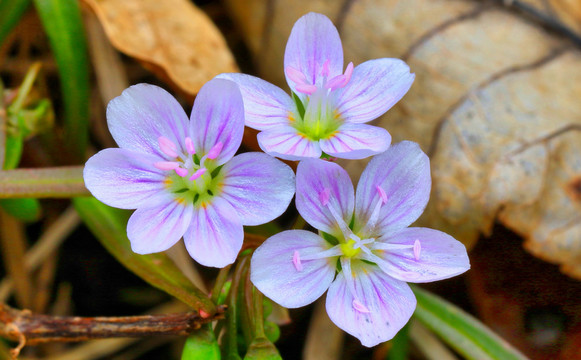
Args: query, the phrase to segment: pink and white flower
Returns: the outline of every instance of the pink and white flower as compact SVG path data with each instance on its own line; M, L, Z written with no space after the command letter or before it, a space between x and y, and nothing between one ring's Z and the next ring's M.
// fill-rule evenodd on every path
M416 308L416 299L406 282L423 283L449 278L467 271L470 266L465 246L445 233L427 228L409 227L422 213L428 201L431 185L429 160L416 143L404 142L392 146L385 152L374 157L363 172L355 192L348 174L337 164L318 159L304 160L298 164L296 204L298 211L309 224L320 230L320 236L305 230L291 230L282 232L267 239L254 253L251 262L251 281L262 293L282 306L293 308L304 306L314 301L327 291L326 308L330 318L339 327L359 339L363 345L370 347L390 339L406 324Z
M402 98L409 89L415 77L405 63L398 59L384 58L367 61L355 67L350 62L344 70L342 45L337 29L325 15L310 13L298 19L292 30L285 50L284 67L287 82L291 90L291 97L278 87L251 75L230 73L218 75L236 82L240 87L244 101L247 126L261 131L258 135L258 143L265 152L283 159L294 160L320 157L323 152L334 157L350 159L360 159L386 151L391 141L391 136L385 129L365 124L383 114Z
M241 143L244 127L244 114L242 97L235 83L221 79L215 79L202 86L194 104L190 120L178 102L166 91L153 85L141 84L130 87L108 104L107 117L109 129L119 147L102 150L87 161L84 171L85 184L94 196L105 204L122 209L136 209L129 220L127 230L133 251L141 255L167 250L183 237L188 251L193 258L202 265L220 267L233 263L243 243L243 225L257 225L269 222L283 213L294 195L295 182L292 169L283 163L263 153L246 153L234 156Z

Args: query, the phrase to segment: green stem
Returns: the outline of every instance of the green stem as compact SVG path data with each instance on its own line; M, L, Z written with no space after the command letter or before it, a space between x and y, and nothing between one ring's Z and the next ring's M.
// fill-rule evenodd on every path
M10 106L10 110L15 113L21 110L23 106L25 101L28 96L37 77L41 67L41 62L35 62L28 70L24 79L18 90L17 96Z
M91 195L84 185L83 174L83 166L73 166L71 167L58 167L34 169L21 169L0 171L0 198L67 198Z
M264 327L263 310L263 295L257 288L253 287L254 318L254 338L265 337Z
M211 299L213 303L217 303L221 292L227 279L231 265L229 265L221 269L216 279L214 286L212 290Z
M240 357L238 352L237 335L237 330L238 326L237 321L237 305L238 289L242 276L242 270L249 257L243 256L245 257L240 258L233 273L232 283L228 297L227 327L228 327L226 335L226 359L239 359Z

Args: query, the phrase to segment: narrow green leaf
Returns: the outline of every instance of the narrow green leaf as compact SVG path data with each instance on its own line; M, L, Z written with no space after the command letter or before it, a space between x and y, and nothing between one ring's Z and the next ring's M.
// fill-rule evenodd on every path
M409 342L409 330L410 324L408 323L399 331L391 341L391 349L390 347L386 360L405 360L409 358L408 354Z
M220 350L214 332L211 328L211 326L205 326L200 329L192 333L187 339L183 349L181 360L196 360L200 359L211 360L221 360Z
M65 129L64 133L65 145L70 152L71 161L81 162L84 160L88 139L89 101L89 66L86 40L78 0L33 0L49 39L58 68L61 82L61 91L64 99L65 119L64 117Z
M0 3L0 45L3 43L6 37L18 22L31 3L31 0L2 0Z
M73 202L77 211L84 222L101 243L121 264L153 286L158 288L172 295L197 310L202 310L212 316L216 311L216 307L204 293L193 285L165 253L161 253L146 255L139 255L133 252L126 233L126 227L130 212L106 206L94 198L88 197L86 198L74 198Z
M447 344L468 359L479 360L523 360L528 359L513 347L472 316L450 303L439 297L417 287L413 285L412 289L417 297L417 306L414 316L427 327L439 336Z
M72 166L70 167L57 167L33 169L21 169L0 171L0 198L66 198L91 195L84 185L83 174L83 166Z

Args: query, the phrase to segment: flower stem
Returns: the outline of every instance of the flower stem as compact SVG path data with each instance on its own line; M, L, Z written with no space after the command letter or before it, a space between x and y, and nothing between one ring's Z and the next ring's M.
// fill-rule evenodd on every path
M221 269L217 277L213 288L212 291L211 299L213 303L217 303L221 292L227 279L231 265L229 265Z
M257 288L253 287L254 318L254 338L265 337L264 327L263 310L263 295Z
M0 198L67 198L91 195L84 185L83 174L83 166L71 166L69 167L58 167L35 169L21 169L0 171Z
M0 336L20 343L16 349L18 351L26 344L34 344L50 342L75 342L96 339L124 337L139 337L163 335L187 335L193 331L198 329L204 324L209 323L223 317L224 310L221 306L213 317L203 318L196 312L172 314L119 317L68 317L33 314L27 310L18 310L0 303Z

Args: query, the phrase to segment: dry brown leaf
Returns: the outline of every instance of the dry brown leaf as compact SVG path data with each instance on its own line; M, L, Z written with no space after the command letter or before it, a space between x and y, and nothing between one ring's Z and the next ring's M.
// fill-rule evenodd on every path
M576 36L581 37L581 1L577 0L519 0L518 2L505 0L506 4L525 10L530 13L535 13L545 18L556 26L563 25L573 32Z
M404 58L416 74L415 83L404 99L376 122L391 132L395 142L405 139L417 141L432 158L433 189L431 201L419 224L445 230L471 247L481 233L489 234L494 221L499 221L526 239L525 246L535 255L560 265L567 274L581 278L581 126L581 52L569 42L546 31L543 27L500 4L466 0L367 0L338 2L305 0L290 2L249 1L244 4L230 0L229 5L250 43L261 41L252 46L261 75L285 88L282 67L284 48L293 23L308 10L322 12L331 18L340 29L346 60L357 64L369 59L385 57ZM353 174L360 173L365 163L358 161L341 163Z
M128 55L153 66L154 70L161 69L169 79L187 93L193 95L197 93L202 85L220 73L237 71L236 63L222 35L209 18L200 10L186 0L125 0L121 1L111 0L84 0L94 11L105 29L107 36L115 47Z

